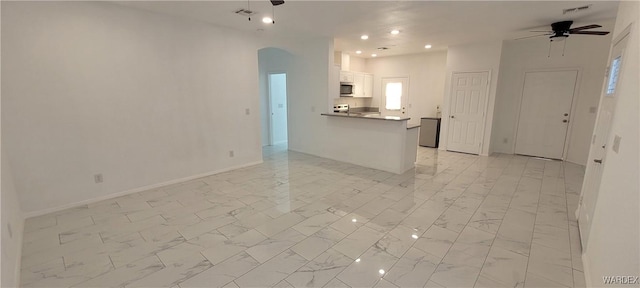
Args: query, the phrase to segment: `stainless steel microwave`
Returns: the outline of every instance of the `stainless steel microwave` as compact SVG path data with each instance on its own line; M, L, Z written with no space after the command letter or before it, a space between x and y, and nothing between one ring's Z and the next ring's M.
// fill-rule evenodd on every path
M340 83L340 96L343 97L352 97L355 91L354 90L354 84L352 83L347 83L344 82Z

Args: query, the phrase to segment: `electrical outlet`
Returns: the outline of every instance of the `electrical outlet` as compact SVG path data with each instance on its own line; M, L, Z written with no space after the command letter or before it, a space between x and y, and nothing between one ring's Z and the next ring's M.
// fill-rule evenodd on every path
M503 138L503 142L504 144L508 143L508 138Z
M96 174L95 173L94 178L95 183L102 183L103 181L103 175L101 174Z
M617 135L615 135L613 145L612 150L617 153L619 152L619 148L621 139L621 137Z
M231 150L229 152L229 157L234 157L234 152L235 151Z
M245 109L245 114L248 115L250 115L250 109L248 108Z

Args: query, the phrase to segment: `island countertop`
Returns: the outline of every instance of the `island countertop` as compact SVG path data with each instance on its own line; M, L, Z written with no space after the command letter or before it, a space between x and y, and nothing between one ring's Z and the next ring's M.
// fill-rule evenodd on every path
M374 114L370 114L342 113L321 113L321 115L325 116L338 117L351 118L372 119L378 120L397 121L406 121L410 119L411 118L406 117L388 116L382 116Z

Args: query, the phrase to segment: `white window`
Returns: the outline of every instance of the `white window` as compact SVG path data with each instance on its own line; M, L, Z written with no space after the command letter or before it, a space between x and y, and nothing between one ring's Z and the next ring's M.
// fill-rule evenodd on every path
M402 96L402 82L390 82L386 84L385 90L386 104L386 110L400 110L402 106L401 100Z
M621 57L619 56L613 60L611 66L609 74L609 78L608 81L606 95L610 95L614 94L619 74L620 67L621 61Z

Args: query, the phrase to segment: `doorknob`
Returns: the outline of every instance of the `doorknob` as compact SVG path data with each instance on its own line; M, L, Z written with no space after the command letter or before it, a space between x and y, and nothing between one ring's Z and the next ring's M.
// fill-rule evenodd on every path
M455 118L455 116L451 115L450 118Z
M602 159L594 159L594 162L597 163L601 164L602 163Z
M561 122L566 123L569 121L566 119L565 119Z
M568 113L564 113L564 116L568 116L569 114Z

